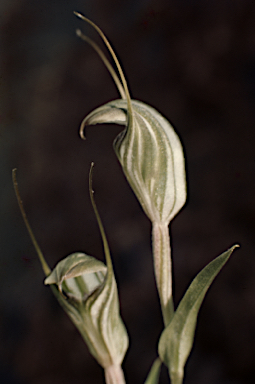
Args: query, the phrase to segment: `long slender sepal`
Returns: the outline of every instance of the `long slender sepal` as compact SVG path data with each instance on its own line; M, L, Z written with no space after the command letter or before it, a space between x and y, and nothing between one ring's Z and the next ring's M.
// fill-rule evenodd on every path
M127 101L127 104L129 119L132 123L132 110L130 94L124 74L118 59L110 43L101 29L93 22L80 13L78 12L74 12L75 15L92 26L98 33L104 42L112 57L116 65L118 72L120 76L121 80L123 86Z
M17 170L16 168L12 170L12 176L13 184L18 203L23 219L27 229L32 242L34 246L42 266L42 268L46 276L48 276L51 272L51 270L46 261L35 237L27 217L23 204L20 194L17 181L16 174Z
M77 29L76 32L77 36L81 38L81 39L89 44L97 53L100 57L103 62L111 75L115 83L120 94L123 99L126 99L126 94L124 89L113 67L105 55L100 47L91 39L88 36L84 35L80 29Z

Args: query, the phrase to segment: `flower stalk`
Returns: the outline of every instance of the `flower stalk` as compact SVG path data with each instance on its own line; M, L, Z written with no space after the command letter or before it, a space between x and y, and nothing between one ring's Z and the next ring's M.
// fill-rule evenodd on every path
M120 365L111 365L105 369L105 378L106 384L125 384L125 380L124 376L123 371Z
M171 251L169 229L168 224L154 223L152 225L152 243L154 259L154 265L155 275L157 287L159 294L162 312L163 320L166 327L169 324L174 314L174 308L172 292L172 268Z

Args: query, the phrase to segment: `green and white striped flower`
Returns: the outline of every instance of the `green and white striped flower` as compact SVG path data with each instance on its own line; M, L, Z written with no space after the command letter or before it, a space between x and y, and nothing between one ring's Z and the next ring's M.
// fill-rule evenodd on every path
M115 278L108 244L102 223L94 200L92 188L92 168L91 166L90 177L90 193L91 201L99 227L102 239L105 255L106 264L93 257L81 252L74 253L59 262L53 270L50 269L38 244L27 218L19 192L16 177L16 169L13 170L13 182L20 209L26 226L37 253L46 277L45 284L50 286L59 303L76 326L87 345L91 353L104 369L107 384L124 384L125 382L121 364L125 355L128 345L128 337L127 332L120 315L117 286Z
M45 280L45 284L59 287L58 291L54 291L58 300L66 312L70 317L80 332L88 347L91 353L103 368L107 369L113 366L120 366L126 352L128 344L128 337L124 326L119 314L119 308L117 287L113 272L109 253L106 257L107 261L107 266L102 262L81 252L77 252L68 256L59 262Z
M84 130L87 125L91 125L107 123L113 123L126 126L124 130L117 136L114 142L114 148L123 170L128 181L147 215L152 222L168 224L183 206L186 200L186 185L184 156L182 146L178 136L169 122L154 108L140 101L131 99L124 74L117 58L109 42L97 25L79 13L74 13L79 17L93 26L98 32L104 41L116 65L120 79L110 63L100 48L78 29L77 34L91 45L98 53L108 69L119 91L121 98L110 102L96 109L84 118L80 128L81 137L84 138Z
M80 128L80 133L83 139L85 126L106 123L113 123L124 125L125 129L117 136L114 142L114 148L128 182L136 195L144 211L152 223L153 252L155 273L165 325L169 323L173 314L171 270L171 262L168 225L185 203L186 196L185 160L181 143L171 124L154 108L142 102L131 99L124 74L117 58L109 42L98 26L81 14L76 13L76 15L87 22L95 28L102 38L108 49L114 61L118 71L119 77L98 45L92 41L78 30L77 34L95 49L107 67L119 91L121 98L110 102L96 109L84 118Z

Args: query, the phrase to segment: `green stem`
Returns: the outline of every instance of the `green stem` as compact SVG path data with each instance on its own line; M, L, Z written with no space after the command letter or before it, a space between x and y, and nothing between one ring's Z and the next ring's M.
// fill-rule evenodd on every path
M169 373L171 380L171 384L182 384L183 382L183 373L179 374L181 373L174 373L169 372Z
M167 224L161 223L153 223L152 228L153 258L154 256L154 267L156 280L161 306L163 318L165 326L169 324L172 318L174 313L174 309L172 293L172 276L171 253L170 242L169 229Z
M125 384L125 380L124 376L123 371L120 365L112 365L106 368L105 369L105 378L106 384Z

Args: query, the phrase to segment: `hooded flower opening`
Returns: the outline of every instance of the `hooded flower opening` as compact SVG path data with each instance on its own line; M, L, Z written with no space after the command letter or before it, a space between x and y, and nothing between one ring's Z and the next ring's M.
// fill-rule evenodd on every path
M97 289L103 284L106 276L107 268L104 263L94 258L83 253L74 253L58 263L56 267L45 280L45 284L55 284L58 286L59 292L64 294L68 298L79 302L83 302Z

